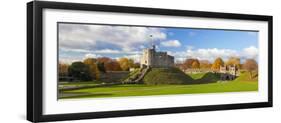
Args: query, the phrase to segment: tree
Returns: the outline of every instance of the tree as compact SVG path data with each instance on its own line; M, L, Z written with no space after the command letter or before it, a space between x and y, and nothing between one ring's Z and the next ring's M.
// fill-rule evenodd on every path
M186 59L183 64L182 67L184 70L192 68L192 63L196 60L194 59Z
M122 70L119 64L116 60L106 57L102 57L97 59L98 63L98 67L100 71L104 72L109 71L120 71Z
M130 69L128 68L132 68L134 65L134 61L132 59L124 58L120 58L119 60L118 58L118 63L119 63L122 70L127 71Z
M106 57L99 57L101 58L97 58L97 62L102 63L106 63L111 61L113 59Z
M241 67L240 60L240 58L236 57L230 57L226 63L226 65L230 65L233 66L234 65L238 67L239 69Z
M129 68L134 68L135 64L133 59L129 59L129 63L127 64L129 64Z
M69 76L71 76L75 78L80 80L85 81L91 80L90 72L89 71L89 67L83 63L81 62L74 62L69 66L68 70L69 74Z
M119 64L116 60L112 60L106 63L105 64L105 69L108 71L121 71L122 70Z
M198 59L195 59L192 63L192 68L195 69L199 69L200 67L200 63Z
M219 56L214 62L212 65L211 69L215 71L217 71L221 68L219 67L224 65L224 62Z
M252 79L252 72L257 70L258 68L258 66L257 62L253 59L247 59L243 65L243 68L249 72L250 74L250 79Z
M99 72L98 67L96 63L96 59L92 58L88 58L84 60L83 63L89 67L89 70L91 78L94 79L98 80L99 78Z
M69 65L61 62L59 62L59 76L67 76L68 74L68 69Z
M212 65L208 60L201 60L200 63L200 68L205 69L210 69Z
M104 63L102 62L97 62L97 66L99 71L105 73L106 73L106 69Z

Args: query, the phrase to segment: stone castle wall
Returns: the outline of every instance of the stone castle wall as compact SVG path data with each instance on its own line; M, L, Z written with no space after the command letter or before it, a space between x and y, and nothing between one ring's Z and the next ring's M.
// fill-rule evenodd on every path
M142 58L141 59L141 67L147 66L154 67L170 67L174 66L174 57L167 54L167 52L156 52L154 48L154 47L151 49L144 49Z
M221 78L220 76L221 80L233 80L238 76L240 75L240 71L239 71L238 67L234 66L236 65L232 66L228 65L230 66L220 66L220 70Z
M100 80L107 83L116 83L121 82L123 78L126 78L129 74L131 72L127 71L108 71L105 73L100 73Z

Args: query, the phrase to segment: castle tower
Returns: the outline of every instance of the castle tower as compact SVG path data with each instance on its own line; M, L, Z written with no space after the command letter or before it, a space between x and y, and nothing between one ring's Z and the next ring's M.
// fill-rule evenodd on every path
M156 46L154 45L153 44L151 48L147 48L143 50L143 54L141 58L141 68L148 67L173 67L174 65L174 57L167 54L167 52L156 52Z
M144 66L148 67L153 65L153 62L154 58L153 60L155 51L155 46L151 47L153 48L147 48L143 50L143 55L141 59L141 64L142 66L140 67L146 67Z

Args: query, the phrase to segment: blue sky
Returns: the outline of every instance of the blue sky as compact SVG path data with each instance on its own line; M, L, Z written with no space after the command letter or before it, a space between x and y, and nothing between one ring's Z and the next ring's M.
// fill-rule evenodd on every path
M252 58L257 60L258 56L258 32L252 31L219 30L205 29L177 28L136 27L132 26L121 26L99 25L72 24L60 23L59 26L59 60L69 62L81 60L87 57L109 57L115 59L122 57L127 57L133 59L138 62L141 56L143 48L151 47L152 43L156 45L158 51L165 51L169 54L175 57L176 61L182 61L187 58L197 58L200 60L208 60L212 62L216 57L221 57L225 60L232 56L239 57L242 59Z
M176 28L171 28L166 30L171 33L172 33L172 35L168 35L168 39L176 39L180 41L181 41L182 45L185 46L192 46L195 48L213 48L226 49L241 50L249 46L253 46L258 47L257 44L258 38L257 36L258 32L241 31L225 30L221 30L201 29L196 29Z

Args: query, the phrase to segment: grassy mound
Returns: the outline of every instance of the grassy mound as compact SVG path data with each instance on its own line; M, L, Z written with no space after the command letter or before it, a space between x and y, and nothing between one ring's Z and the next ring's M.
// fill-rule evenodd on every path
M220 80L220 75L215 73L207 72L209 73L205 73L202 78L201 78L197 81L202 82L208 83L212 82L216 82Z
M258 73L256 72L252 72L252 79L250 73L246 71L241 71L240 76L235 79L235 81L257 81L258 79Z
M194 79L195 80L201 79L206 73L189 73L188 75Z
M190 74L188 75L194 79L194 83L198 84L211 83L216 82L220 80L220 75L215 73L208 72L206 73L200 73Z
M183 72L177 68L151 68L151 69L145 76L143 80L144 83L150 85L168 84L188 84L193 82L194 81L191 77L187 75Z

